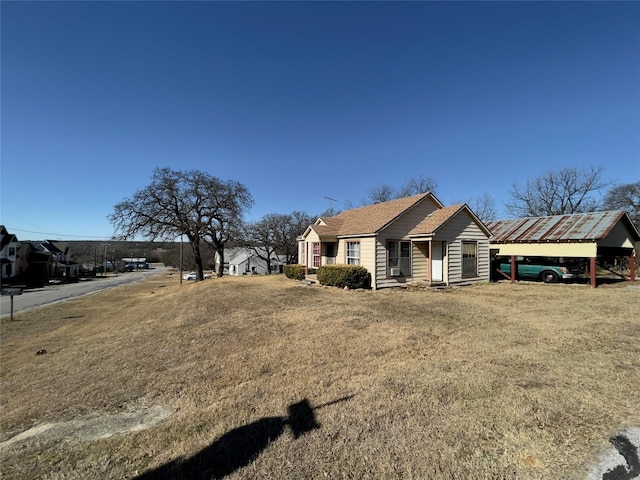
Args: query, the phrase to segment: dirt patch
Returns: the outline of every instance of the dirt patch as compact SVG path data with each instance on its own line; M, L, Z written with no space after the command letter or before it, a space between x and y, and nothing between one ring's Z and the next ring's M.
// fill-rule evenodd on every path
M65 422L45 423L29 429L5 441L0 443L0 449L16 443L31 439L35 437L40 441L54 441L65 440L90 441L108 438L115 435L140 431L144 430L169 417L174 412L171 407L158 405L139 410L90 418L77 419Z

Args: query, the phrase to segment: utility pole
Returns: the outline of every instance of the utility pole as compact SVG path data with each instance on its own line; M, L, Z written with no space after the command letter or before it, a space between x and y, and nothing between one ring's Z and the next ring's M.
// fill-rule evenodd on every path
M183 236L181 233L180 240L180 252L179 267L180 271L179 275L180 279L180 285L182 285L183 279Z

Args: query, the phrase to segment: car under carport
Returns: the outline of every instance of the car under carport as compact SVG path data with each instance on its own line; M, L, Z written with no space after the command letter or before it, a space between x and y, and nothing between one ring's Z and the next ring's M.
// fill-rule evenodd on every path
M588 271L590 284L594 289L597 285L596 266L604 264L604 259L614 257L628 259L629 269L629 280L635 281L635 246L640 240L640 234L627 213L623 211L607 211L538 217L532 217L490 222L486 224L492 234L490 238L490 249L492 257L510 257L511 265L511 281L516 282L516 257L538 257L588 259Z

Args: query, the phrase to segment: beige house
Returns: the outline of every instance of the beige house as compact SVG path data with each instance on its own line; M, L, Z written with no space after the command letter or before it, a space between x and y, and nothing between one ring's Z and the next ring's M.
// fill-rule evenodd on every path
M336 216L319 218L298 238L298 251L300 263L311 269L330 264L351 264L364 266L371 274L372 288L392 287L408 283L416 283L428 285L448 285L489 281L490 272L489 241L490 232L466 204L445 207L431 192L344 211Z

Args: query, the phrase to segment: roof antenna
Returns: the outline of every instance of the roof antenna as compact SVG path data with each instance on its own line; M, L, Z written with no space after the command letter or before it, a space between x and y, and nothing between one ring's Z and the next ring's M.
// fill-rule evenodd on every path
M331 202L336 202L337 200L333 198L326 196L323 197L328 200L329 200L330 205L329 210L331 210L333 213L333 203Z

